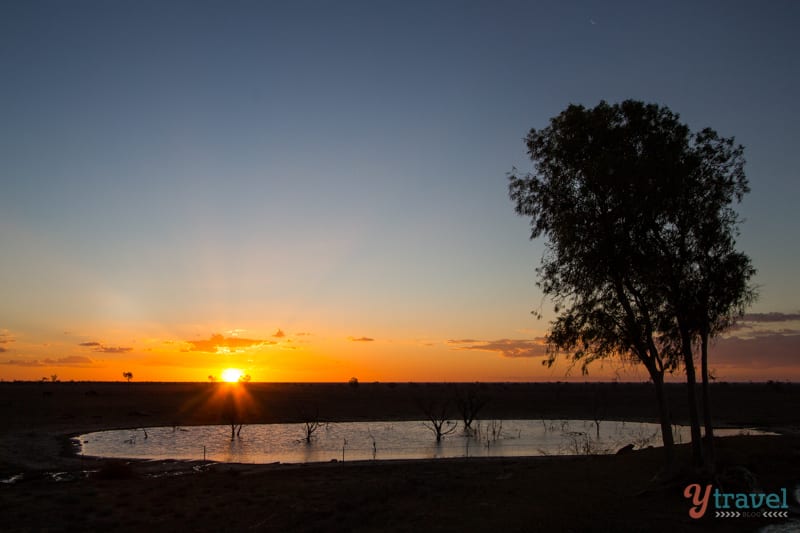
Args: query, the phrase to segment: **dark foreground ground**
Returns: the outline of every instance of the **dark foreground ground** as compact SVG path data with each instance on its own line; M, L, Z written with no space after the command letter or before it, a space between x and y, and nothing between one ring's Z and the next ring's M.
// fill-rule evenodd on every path
M0 480L24 472L20 482L0 484L0 531L387 531L752 531L786 522L775 518L716 518L711 511L700 521L688 517L689 502L682 494L690 481L707 482L687 473L672 485L650 483L661 466L661 449L640 450L626 455L294 465L201 465L186 463L128 463L70 457L64 436L93 429L225 422L225 404L220 399L222 387L207 384L67 383L46 384L0 383ZM724 425L775 428L784 434L774 437L734 437L717 440L723 491L741 491L744 483L755 484L767 493L786 489L791 503L800 480L800 385L776 384L717 384L713 389L714 411ZM466 385L361 384L356 388L340 384L250 384L238 415L245 422L295 422L312 412L327 420L421 419L420 403L452 400ZM472 384L488 401L480 418L584 418L653 420L654 412L651 386L626 384ZM677 421L686 420L682 386L668 390ZM68 472L67 481L53 482L51 472ZM683 462L688 463L686 447L679 450Z

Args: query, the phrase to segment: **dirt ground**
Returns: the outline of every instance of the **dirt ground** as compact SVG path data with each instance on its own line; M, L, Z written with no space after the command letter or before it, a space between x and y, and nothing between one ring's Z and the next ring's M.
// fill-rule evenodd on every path
M173 462L128 462L83 458L71 455L67 436L97 429L227 422L230 412L223 385L135 383L0 383L0 479L7 481L22 474L15 482L0 484L0 531L156 531L182 529L188 531L490 531L752 531L786 522L775 518L718 518L709 513L699 521L689 517L690 502L682 494L688 482L708 482L687 470L674 484L651 483L662 466L662 449L637 450L626 455L336 463L305 465L238 465ZM420 405L426 400L450 401L470 388L489 401L480 413L481 419L542 418L593 418L655 421L653 391L647 384L406 384L252 384L237 405L236 416L243 422L295 422L311 411L328 421L421 419ZM769 493L786 489L791 501L800 480L800 384L773 383L765 384L714 384L712 407L721 425L780 429L781 436L717 438L721 490L744 491L747 483ZM674 384L668 391L676 422L686 422L685 388ZM688 464L688 448L679 447L680 464Z

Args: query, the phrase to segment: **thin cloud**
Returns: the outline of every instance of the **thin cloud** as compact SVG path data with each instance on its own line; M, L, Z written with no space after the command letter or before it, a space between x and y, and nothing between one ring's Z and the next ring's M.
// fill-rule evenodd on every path
M723 334L725 338L743 337L749 338L776 335L795 335L800 334L800 329L794 328L757 328L751 324L736 324L726 330Z
M546 355L546 345L544 337L539 337L534 339L501 339L492 341L468 340L449 340L447 344L458 345L455 349L460 350L471 350L495 352L509 358L524 358L541 357Z
M376 339L373 338L367 337L362 337L356 338L352 337L348 337L349 340L355 342L372 342Z
M56 359L45 359L44 362L49 365L64 366L90 366L94 364L94 362L91 358L84 356L69 356Z
M0 346L0 353L5 352L8 350L4 347Z
M234 349L239 348L252 348L270 344L275 344L275 342L266 340L252 339L237 337L225 337L220 334L214 334L209 339L199 340L195 340L185 341L191 346L190 351L196 351L214 353L220 348Z
M114 354L125 353L129 352L134 349L130 347L119 347L101 346L94 350L96 352Z
M749 313L744 315L741 320L744 322L756 322L760 323L767 322L781 322L800 321L800 313L792 313L771 312L767 313Z
M779 329L775 329L755 330L747 334L747 336L753 336L760 337L776 335L796 335L800 334L800 330L796 329L786 328L781 328Z
M1 331L0 332L0 344L6 344L10 343L15 342L15 338L12 336L8 330L3 330Z
M735 367L762 368L796 367L800 359L800 334L787 335L783 334L770 334L749 338L733 337L721 338L715 341L709 349L711 361L715 364Z
M99 342L93 341L80 343L77 346L94 348L92 351L100 353L117 354L130 352L134 349L130 347L112 346L106 346Z
M63 367L85 367L92 366L96 363L91 358L83 356L69 356L56 359L49 358L42 360L11 360L0 362L3 365L29 367L62 366Z
M753 324L740 321L734 324L727 329L723 334L729 335L735 332L739 332L747 330L748 331L753 329Z
M8 360L0 362L0 364L10 366L33 367L45 366L44 363L37 360Z
M785 324L789 325L800 322L800 313L791 313L770 312L766 313L747 313L732 326L725 331L723 335L729 338L738 336L737 332L746 337L781 335L789 335L800 334L800 330L796 327L780 327L780 325Z

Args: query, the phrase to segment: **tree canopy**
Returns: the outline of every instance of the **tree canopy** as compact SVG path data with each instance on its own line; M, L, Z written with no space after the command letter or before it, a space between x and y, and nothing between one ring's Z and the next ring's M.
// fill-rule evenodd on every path
M669 415L660 390L664 374L683 366L691 389L694 385L693 347L698 340L726 329L755 295L749 281L755 272L748 257L734 249L739 219L732 206L748 192L742 147L708 128L694 133L667 107L630 100L613 105L603 102L591 109L572 104L541 130L531 129L525 141L535 169L522 175L515 170L510 174L509 192L518 214L531 217L532 239L546 237L546 249L537 272L543 293L554 302L557 315L547 336L549 351L548 365L563 353L586 372L591 361L611 356L629 357L644 364L656 386L662 418L662 433L667 445L672 437L666 433ZM689 391L691 405L696 414L694 391Z

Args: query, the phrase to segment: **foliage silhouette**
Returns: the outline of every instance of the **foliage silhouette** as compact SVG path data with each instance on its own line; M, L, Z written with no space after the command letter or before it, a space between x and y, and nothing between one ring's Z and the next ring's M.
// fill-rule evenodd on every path
M748 258L734 249L738 217L730 206L748 191L744 170L743 148L707 129L694 134L666 107L629 100L613 106L603 102L591 109L572 104L541 130L531 129L526 139L534 173L510 172L509 192L518 214L531 217L532 238L547 237L546 251L537 270L541 290L554 301L557 315L547 336L549 358L544 362L551 366L561 352L574 364L580 363L583 373L594 360L614 356L634 359L645 366L655 387L667 465L673 465L673 444L669 411L663 389L664 375L682 366L686 374L695 465L703 464L695 386L694 346L701 343L702 381L707 382L707 339L730 326L755 295L749 283L754 271ZM707 400L704 409L710 422Z

